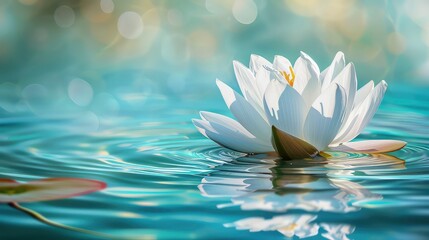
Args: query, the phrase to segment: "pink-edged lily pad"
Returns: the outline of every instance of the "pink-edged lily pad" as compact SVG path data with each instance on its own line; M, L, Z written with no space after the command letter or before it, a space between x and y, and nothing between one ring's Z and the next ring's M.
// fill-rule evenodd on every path
M33 202L44 201L68 198L87 194L101 190L107 187L104 182L89 179L71 178L48 178L40 180L24 183L17 182L11 179L0 179L0 203L21 202Z

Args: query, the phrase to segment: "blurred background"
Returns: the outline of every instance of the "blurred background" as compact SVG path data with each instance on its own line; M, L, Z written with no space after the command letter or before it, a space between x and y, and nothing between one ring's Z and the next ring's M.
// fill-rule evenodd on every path
M372 79L378 82L384 78L391 85L417 85L427 88L429 80L429 1L421 0L408 1L300 0L271 1L265 0L140 0L136 1L102 0L5 0L0 2L0 115L32 114L39 116L61 116L85 113L93 117L110 116L129 111L142 112L154 105L161 106L165 109L174 108L182 102L205 102L205 106L210 104L208 99L222 101L215 85L215 78L219 78L236 87L232 65L234 59L248 65L250 54L256 53L270 60L277 54L283 55L295 62L301 49L314 58L323 69L328 65L337 51L344 51L347 61L355 62L360 86Z

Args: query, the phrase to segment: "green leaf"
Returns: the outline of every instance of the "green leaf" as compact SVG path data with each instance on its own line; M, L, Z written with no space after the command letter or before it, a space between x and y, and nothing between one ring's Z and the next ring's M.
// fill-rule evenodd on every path
M20 183L10 179L0 179L0 203L21 202L33 202L60 199L83 195L104 189L107 185L103 182L88 179L72 178L48 178L26 183Z

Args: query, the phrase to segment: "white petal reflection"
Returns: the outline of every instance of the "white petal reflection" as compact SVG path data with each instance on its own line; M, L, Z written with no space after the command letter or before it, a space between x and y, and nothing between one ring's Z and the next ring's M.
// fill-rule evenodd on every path
M263 164L257 165L239 164L219 166L219 172L215 172L204 178L199 186L199 188L203 195L210 197L231 197L232 205L238 205L244 210L260 210L278 212L284 212L290 210L302 210L310 212L317 212L321 211L332 212L341 212L345 213L353 211L358 211L360 208L353 205L353 202L357 201L382 199L380 195L373 193L357 183L345 179L329 178L327 176L335 176L337 170L331 169L332 165L328 164L318 164L313 167L289 167L292 165L276 166L273 161L273 164ZM311 171L319 172L324 170L327 175L326 177L319 177ZM351 170L347 175L354 173ZM234 174L241 171L240 175ZM291 166L296 166L298 162Z
M303 238L316 236L329 239L348 239L347 235L354 232L354 227L346 223L338 223L334 224L316 221L319 212L332 212L345 214L357 211L370 205L358 203L370 203L379 202L384 198L379 194L371 191L361 184L351 180L360 175L376 175L379 171L389 169L404 169L404 161L391 156L379 154L373 155L363 154L354 156L345 157L341 155L309 160L280 161L274 157L266 155L239 158L226 164L217 167L217 171L212 172L202 179L199 188L203 196L210 197L230 198L230 203L219 204L217 208L222 208L234 206L239 206L242 211L262 211L278 213L283 213L270 219L258 217L245 218L232 223L225 224L226 227L234 227L239 230L248 230L252 232L267 231L277 231L287 237L294 237ZM304 211L304 214L294 214L299 211ZM293 214L286 214L290 211L295 211Z
M305 238L317 236L319 232L321 228L321 236L327 239L334 240L344 240L349 239L346 235L353 233L355 229L353 226L345 224L336 224L320 223L320 224L313 222L317 219L317 215L304 214L302 215L294 214L282 215L274 217L271 219L266 219L258 217L244 218L246 219L239 220L233 223L225 224L224 227L234 227L238 230L249 230L250 232L271 231L277 231L289 238L297 237L300 238Z
M322 222L321 227L327 232L322 234L323 237L330 240L335 240L337 239L346 240L350 239L346 235L353 233L355 229L355 227L349 225L341 224L329 224L323 223Z
M231 224L225 224L226 227L234 227L238 230L249 230L250 232L269 231L278 231L284 235L289 238L296 236L300 238L304 238L314 236L318 234L319 226L311 222L317 218L315 215L284 215L280 216L277 216L271 219L266 219L258 217L242 219Z

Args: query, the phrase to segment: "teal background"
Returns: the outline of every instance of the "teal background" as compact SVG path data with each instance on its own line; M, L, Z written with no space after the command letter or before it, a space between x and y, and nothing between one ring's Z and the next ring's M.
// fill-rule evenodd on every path
M23 204L50 219L64 224L133 239L277 239L306 237L313 239L426 239L428 235L429 193L429 97L429 18L427 1L354 1L350 0L270 1L266 0L94 1L5 0L0 2L0 177L24 182L47 177L75 177L96 179L107 183L108 188L100 192L69 199ZM337 51L344 51L347 60L355 63L360 87L370 80L386 80L389 85L385 98L373 120L358 139L395 139L409 142L405 148L389 155L330 153L332 158L286 162L264 155L247 157L242 154L220 147L197 132L190 120L197 117L200 109L230 115L214 83L217 77L237 89L231 60L238 60L247 65L252 52L271 60L278 53L294 61L302 50L312 56L322 69L328 65ZM93 236L49 227L3 204L0 208L0 239L98 239Z
M219 98L214 82L216 77L236 87L232 69L232 60L238 60L247 64L251 53L259 54L270 60L277 54L286 56L293 62L299 55L299 51L305 51L317 61L322 69L328 65L337 51L344 51L347 61L355 62L360 86L370 80L377 82L383 79L390 84L416 84L426 87L429 83L429 33L426 1L316 1L212 0L202 1L131 1L89 0L85 1L7 0L0 3L0 89L2 98L0 109L11 113L32 112L38 115L58 115L90 111L98 115L102 114L101 107L111 115L123 109L145 109L147 99L157 99L161 102L169 99L182 100L206 97ZM77 105L70 97L68 90L71 81L77 78L90 85L78 85L73 98L86 99L83 104ZM138 17L127 18L130 12Z

